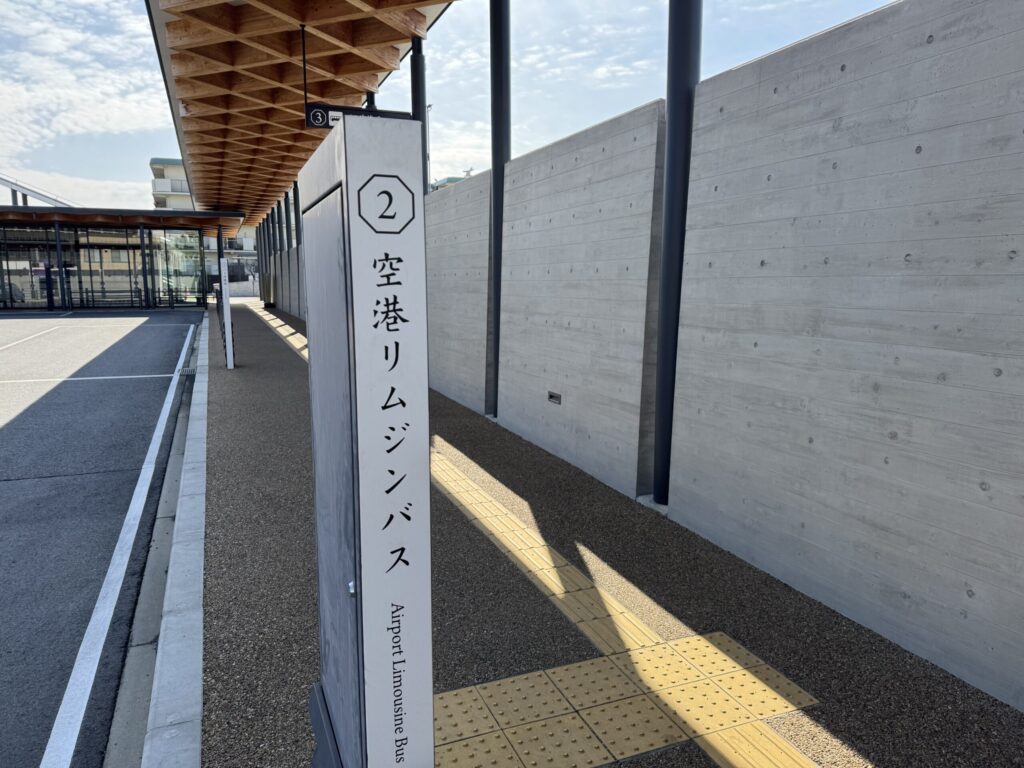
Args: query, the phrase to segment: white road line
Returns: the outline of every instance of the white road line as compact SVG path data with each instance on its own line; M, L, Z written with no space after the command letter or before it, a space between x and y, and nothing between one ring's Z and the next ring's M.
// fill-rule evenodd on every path
M72 311L70 311L58 316L61 318L69 316L72 314Z
M142 323L138 324L132 323L97 323L87 324L79 322L72 325L61 326L61 328L66 329L95 328L127 328L143 330L152 330L168 328L192 327L194 323L160 323L146 324Z
M0 347L0 352L14 346L58 329L60 326L55 326L45 330Z
M151 483L179 378L179 371L186 359L195 329L193 325L186 335L142 468L96 603L84 635L39 768L68 768L71 764L103 648L126 571Z
M142 375L97 376L85 377L59 377L47 378L12 380L0 380L0 385L7 384L38 383L42 383L72 381L89 381L112 380L135 379L170 378L175 374L144 374Z

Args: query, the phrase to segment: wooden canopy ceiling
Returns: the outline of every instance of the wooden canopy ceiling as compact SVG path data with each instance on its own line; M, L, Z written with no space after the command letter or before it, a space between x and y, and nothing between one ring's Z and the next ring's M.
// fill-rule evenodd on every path
M228 236L236 231L244 217L240 211L196 211L165 209L143 210L37 206L0 206L0 225L30 225L59 223L65 225L101 228L105 226L134 229L138 227L195 230L201 229L205 235L216 236L218 224Z
M399 67L400 58L414 36L425 37L429 24L444 10L446 0L147 0L194 200L200 209L242 210L247 224L257 224L284 194L327 132L305 128L301 28L305 24L308 99L343 106L361 106L368 92L375 92L382 77Z

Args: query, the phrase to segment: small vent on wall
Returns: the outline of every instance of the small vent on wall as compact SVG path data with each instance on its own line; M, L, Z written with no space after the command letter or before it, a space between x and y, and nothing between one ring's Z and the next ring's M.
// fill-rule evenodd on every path
M560 393L549 391L548 394L548 402L555 404L560 405L562 401L562 397Z

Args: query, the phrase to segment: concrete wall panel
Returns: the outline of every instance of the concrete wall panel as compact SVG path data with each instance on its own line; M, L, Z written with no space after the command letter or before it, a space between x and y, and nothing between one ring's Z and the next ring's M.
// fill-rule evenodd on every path
M652 432L654 331L657 308L657 280L660 251L661 175L665 105L657 101L512 161L506 168L498 422L630 496L649 491ZM549 391L561 395L561 404L549 403Z
M426 228L429 348L429 379L431 388L480 413L484 411L486 367L486 324L489 233L490 172L486 172L428 194L426 198Z
M1016 0L905 0L699 85L677 376L670 516L780 578L1019 708L1024 706L1024 418L1024 128L1024 4Z

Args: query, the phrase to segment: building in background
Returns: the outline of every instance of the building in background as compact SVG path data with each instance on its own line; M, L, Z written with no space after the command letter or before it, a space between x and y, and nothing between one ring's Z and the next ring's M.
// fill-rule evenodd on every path
M156 157L150 159L150 167L153 177L151 181L155 209L196 210L183 161L178 158L164 158ZM236 237L224 237L224 254L228 261L231 282L248 282L254 291L257 279L257 267L255 247L255 227L244 226L238 229ZM206 236L204 244L209 275L217 275L219 271L216 261L216 238ZM234 295L240 295L236 287Z
M152 186L154 201L154 207L158 209L194 210L194 205L182 159L168 158L150 158L150 168L153 175Z

